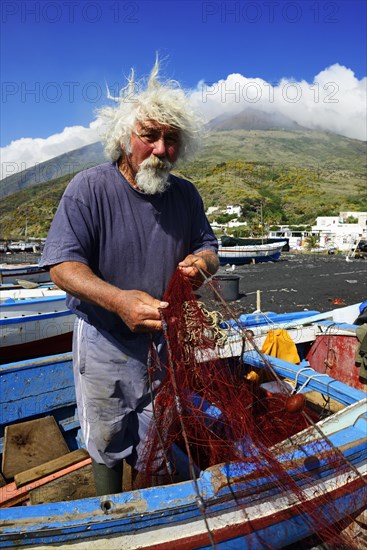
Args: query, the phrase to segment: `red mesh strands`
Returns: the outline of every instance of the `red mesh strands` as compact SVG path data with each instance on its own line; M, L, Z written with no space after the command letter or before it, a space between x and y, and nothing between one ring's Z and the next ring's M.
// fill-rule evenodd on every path
M304 471L304 463L317 453L321 471L337 467L342 475L349 468L340 455L326 439L317 436L313 444L306 439L294 445L292 441L293 436L317 420L313 413L303 408L302 396L291 401L288 395L278 393L268 394L258 384L247 379L247 370L240 357L218 358L215 350L218 334L212 321L196 298L189 281L177 269L163 298L170 304L162 313L164 332L167 346L166 377L157 391L154 403L154 420L143 458L146 481L158 471L170 470L172 458L179 452L187 457L186 479L198 477L199 473L209 467L224 463L253 465L259 479L265 476L270 487L277 487L291 500L297 502L298 512L317 534L322 533L323 540L337 540L339 544L344 539L337 534L340 528L336 521L334 527L327 527L336 510L331 501L328 511L328 518L314 508L314 503L307 498L307 488L316 478ZM162 367L152 346L149 369L153 380L155 369ZM348 540L348 547L352 549L353 543ZM182 471L177 474L182 480ZM268 377L274 380L270 371ZM171 481L177 481L174 474Z

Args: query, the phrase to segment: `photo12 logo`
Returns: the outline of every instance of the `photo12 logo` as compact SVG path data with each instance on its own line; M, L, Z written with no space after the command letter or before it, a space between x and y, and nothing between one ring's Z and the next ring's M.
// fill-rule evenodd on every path
M271 103L281 99L287 103L298 103L306 93L311 94L312 101L315 103L338 103L337 94L339 90L339 85L335 82L328 82L322 85L317 82L306 86L296 82L288 82L273 86L272 84L259 80L257 81L249 81L244 84L238 81L231 83L226 81L222 81L213 84L203 83L201 88L202 102L206 103L212 99L218 100L222 103L230 102L235 103L247 102L253 104L263 101Z
M64 101L68 103L73 103L81 100L88 103L96 103L103 99L115 101L120 101L121 85L118 81L111 84L104 83L104 84L94 81L81 82L75 81L66 81L62 82L50 81L42 82L38 81L30 82L3 81L1 85L1 103L7 103L13 99L24 103L28 102L39 103L56 103L60 101ZM142 83L136 82L129 92L124 94L123 99L124 102L136 102L136 96L142 89Z
M263 22L273 24L283 22L292 24L300 22L305 19L316 24L321 23L337 23L339 20L339 15L340 7L338 2L317 2L305 1L299 2L259 1L246 0L242 1L204 1L202 4L202 23L219 22L225 24L231 24L235 23L240 24L246 23L251 24Z
M58 1L8 1L6 0L1 3L1 19L2 23L20 22L23 23L59 23L59 22L71 24L83 22L91 24L103 21L111 21L115 23L137 23L139 19L140 3L135 1L127 1L103 2L66 0L62 2Z

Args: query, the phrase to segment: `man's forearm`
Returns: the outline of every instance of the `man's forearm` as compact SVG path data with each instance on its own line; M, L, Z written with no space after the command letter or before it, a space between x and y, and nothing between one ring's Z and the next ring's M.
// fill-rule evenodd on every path
M51 267L50 270L50 276L54 283L67 292L83 301L89 302L100 306L112 312L117 313L117 304L121 290L104 281L94 274L88 266L80 262L64 262Z
M50 274L53 281L64 290L83 301L95 304L119 316L132 332L154 332L162 329L162 325L159 309L167 307L168 303L156 299L145 292L137 290L123 290L104 281L94 274L88 266L79 262L64 262L50 267Z

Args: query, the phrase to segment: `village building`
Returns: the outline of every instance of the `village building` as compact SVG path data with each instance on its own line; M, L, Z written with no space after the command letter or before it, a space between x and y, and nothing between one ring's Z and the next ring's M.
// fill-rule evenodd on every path
M269 231L267 236L271 238L285 237L289 242L290 249L297 250L303 249L307 238L311 235L318 237L318 246L320 250L325 249L335 249L346 252L350 251L362 240L367 240L367 212L359 212L348 211L344 212L340 212L338 216L321 216L317 217L314 225L308 230L295 229L290 225L279 225L276 231ZM217 214L218 216L224 214L235 215L236 217L225 223L220 223L213 219L211 223L214 230L226 232L229 229L235 228L240 226L247 225L247 222L237 220L241 215L241 207L238 205L228 205L224 208L214 207L209 207L206 213L209 215Z
M319 247L333 247L343 251L348 251L355 247L360 240L367 240L367 212L340 212L339 216L322 216L316 218L316 224L312 226L311 233L319 236Z

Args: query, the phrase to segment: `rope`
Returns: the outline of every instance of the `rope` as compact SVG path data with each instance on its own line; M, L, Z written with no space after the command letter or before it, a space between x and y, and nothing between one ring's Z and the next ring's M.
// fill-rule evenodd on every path
M176 375L174 362L172 358L172 354L169 341L167 324L162 310L159 310L162 322L162 327L167 346L167 354L170 374L175 395L175 404L184 440L189 463L189 467L196 494L196 504L203 517L208 534L211 546L214 550L216 548L213 536L210 530L206 514L205 503L201 494L197 480L194 464L192 457L185 425L182 416L183 411L180 399Z
M151 344L148 356L147 367L148 373L149 389L152 406L152 420L163 454L167 471L170 477L172 483L174 483L173 474L173 469L172 464L169 459L164 444L162 436L158 427L155 405L155 401L151 373L152 355L153 349L157 359L158 355L155 344L151 340Z

